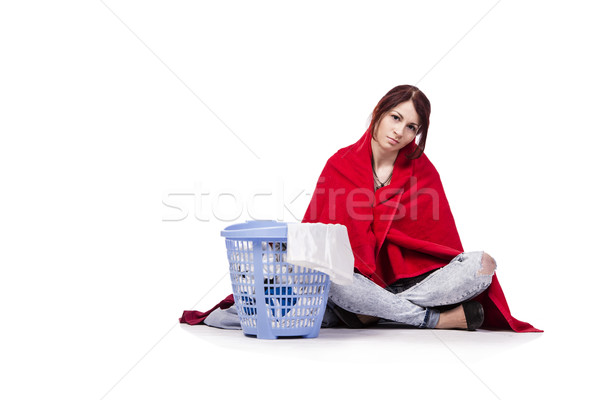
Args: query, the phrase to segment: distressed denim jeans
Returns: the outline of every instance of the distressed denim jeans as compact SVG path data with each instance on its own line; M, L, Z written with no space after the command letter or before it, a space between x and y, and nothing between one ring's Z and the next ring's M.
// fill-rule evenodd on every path
M352 284L342 286L332 282L330 287L329 300L338 306L353 313L373 316L403 324L424 328L434 328L439 321L440 311L435 308L461 303L473 298L481 293L491 284L493 273L489 275L481 274L483 251L461 253L453 259L445 266L434 271L415 284L407 288L401 283L393 284L384 289L359 273L354 273Z

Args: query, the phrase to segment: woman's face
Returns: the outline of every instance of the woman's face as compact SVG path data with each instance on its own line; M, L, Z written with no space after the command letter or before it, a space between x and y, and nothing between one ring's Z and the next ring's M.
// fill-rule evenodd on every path
M420 120L412 102L409 100L399 104L395 107L384 114L375 128L374 137L375 140L383 150L392 151L398 151L414 140L419 129Z

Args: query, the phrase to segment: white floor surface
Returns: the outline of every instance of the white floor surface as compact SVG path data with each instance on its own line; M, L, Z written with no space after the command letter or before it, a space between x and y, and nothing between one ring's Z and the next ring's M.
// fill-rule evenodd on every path
M263 399L268 398L363 398L388 394L394 397L471 399L586 398L595 398L595 367L589 361L592 356L581 335L571 348L564 347L557 332L522 334L481 330L476 332L383 328L354 330L346 329L322 329L318 338L265 340L244 336L241 331L222 330L204 326L177 325L114 387L106 395L106 399L202 397Z

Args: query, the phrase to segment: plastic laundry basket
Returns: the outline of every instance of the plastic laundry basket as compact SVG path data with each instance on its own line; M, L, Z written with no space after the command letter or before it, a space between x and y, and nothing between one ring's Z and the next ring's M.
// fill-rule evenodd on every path
M249 221L245 223L231 225L220 233L225 237L232 286L235 303L242 328L245 335L254 335L261 339L274 339L278 337L296 336L310 338L318 336L326 305L330 282L329 275L308 268L286 263L287 231L287 223L272 221Z

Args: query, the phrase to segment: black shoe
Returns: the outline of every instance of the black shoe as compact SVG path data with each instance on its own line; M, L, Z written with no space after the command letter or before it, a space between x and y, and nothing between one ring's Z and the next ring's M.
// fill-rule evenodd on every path
M467 330L473 331L481 327L483 323L484 319L484 310L482 305L478 302L474 301L463 303L463 308L467 323Z
M334 304L333 303L332 309L335 314L339 319L343 323L349 328L358 329L366 327L358 318L356 314L349 311L345 310Z

